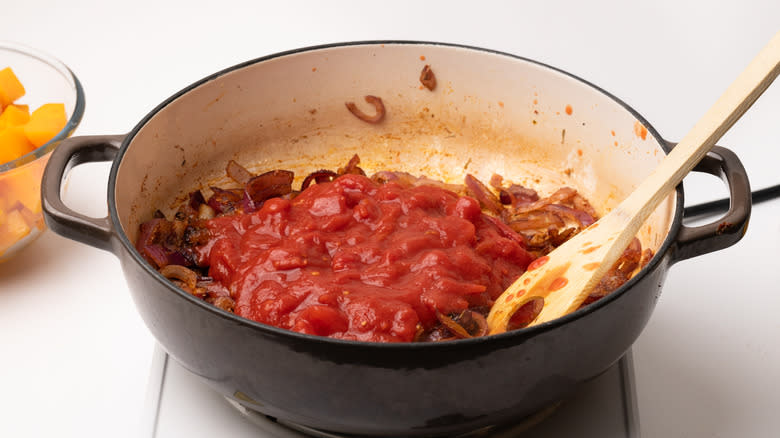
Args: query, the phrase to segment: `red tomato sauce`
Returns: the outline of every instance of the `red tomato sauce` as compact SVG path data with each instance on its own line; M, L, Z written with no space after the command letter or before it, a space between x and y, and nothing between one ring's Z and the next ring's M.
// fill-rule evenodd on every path
M361 175L344 175L331 182L313 185L292 200L273 198L253 213L219 217L207 221L211 239L199 249L200 265L209 265L209 275L229 289L236 303L234 313L249 319L302 333L365 341L413 341L419 329L429 329L438 323L436 313L450 314L481 306L490 306L506 287L523 273L534 257L524 249L522 238L482 213L477 201L434 186L405 187L393 182L380 185Z

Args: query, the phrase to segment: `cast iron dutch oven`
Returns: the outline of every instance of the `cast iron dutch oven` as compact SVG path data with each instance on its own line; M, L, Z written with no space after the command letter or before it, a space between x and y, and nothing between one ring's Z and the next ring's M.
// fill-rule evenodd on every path
M495 336L436 343L384 344L334 340L286 331L237 317L179 290L149 265L133 247L139 226L159 208L169 215L178 199L192 189L226 183L225 165L231 158L255 171L283 168L296 171L297 178L319 168L338 168L357 152L368 172L385 169L400 170L458 182L469 172L486 182L494 172L546 194L563 185L578 188L602 213L613 206L643 179L671 148L643 117L614 96L573 75L527 59L483 49L446 44L390 41L350 43L307 48L259 58L227 69L196 82L159 105L126 135L71 138L56 148L45 172L42 193L46 222L56 233L114 253L119 259L137 308L151 332L174 359L232 400L261 413L320 430L362 436L452 436L491 425L515 421L568 397L580 384L604 372L624 354L641 332L657 302L668 268L678 261L730 246L744 235L751 208L748 179L735 154L717 146L695 170L720 176L729 187L731 208L719 221L696 227L683 226L683 189L681 185L652 215L638 236L656 255L636 276L606 298L552 322ZM114 161L108 185L108 217L93 219L67 208L60 199L61 184L72 166L95 161ZM347 100L363 105L364 95L380 96L387 111L383 122L369 125L345 109ZM426 64L434 71L438 83L432 92L420 84L420 72Z

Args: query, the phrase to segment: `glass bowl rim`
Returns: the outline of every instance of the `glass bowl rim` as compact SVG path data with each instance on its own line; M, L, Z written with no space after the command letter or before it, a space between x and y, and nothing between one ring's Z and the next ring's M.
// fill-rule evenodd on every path
M76 100L72 113L62 130L46 143L22 156L8 162L0 163L0 174L13 169L21 167L28 163L33 162L49 153L63 140L70 136L82 119L85 107L85 97L82 84L70 68L56 58L39 50L11 41L0 40L0 51L11 51L32 58L45 64L54 69L68 81L75 88Z

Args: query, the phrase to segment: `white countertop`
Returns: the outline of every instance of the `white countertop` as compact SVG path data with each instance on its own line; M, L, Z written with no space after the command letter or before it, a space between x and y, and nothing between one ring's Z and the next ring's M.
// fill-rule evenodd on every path
M679 0L636 2L480 2L462 6L440 1L344 2L232 2L161 1L105 2L9 1L1 7L0 39L13 40L53 54L72 68L85 87L87 107L77 135L126 133L158 103L199 78L245 60L303 46L352 40L389 39L442 41L485 47L540 60L585 78L618 96L646 117L666 139L678 141L780 27L780 1L698 2ZM139 436L154 341L135 310L116 257L48 232L14 259L0 266L0 436ZM671 268L660 303L634 349L641 431L644 437L776 436L780 423L776 408L780 405L780 351L774 338L780 331L780 271L776 255L780 249L780 201L755 206L747 237L733 248L680 263ZM780 84L775 84L719 143L738 153L756 189L780 182L778 129L780 120ZM66 190L65 200L78 210L98 216L105 213L106 164L77 167ZM726 191L716 179L699 176L685 180L689 203L720 197Z

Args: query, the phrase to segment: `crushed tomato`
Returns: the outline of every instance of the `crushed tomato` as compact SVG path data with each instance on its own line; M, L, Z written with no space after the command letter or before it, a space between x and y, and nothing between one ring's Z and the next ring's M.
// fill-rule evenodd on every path
M534 258L525 248L523 238L484 215L477 200L431 185L409 187L393 182L379 184L362 175L346 174L332 181L312 185L291 200L280 198L267 199L259 210L249 213L215 217L206 221L210 239L197 248L198 266L209 266L209 276L230 290L235 303L235 313L249 319L302 333L363 341L412 342L421 330L428 330L439 324L435 313L451 314L489 305L523 272Z

